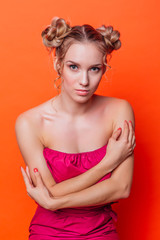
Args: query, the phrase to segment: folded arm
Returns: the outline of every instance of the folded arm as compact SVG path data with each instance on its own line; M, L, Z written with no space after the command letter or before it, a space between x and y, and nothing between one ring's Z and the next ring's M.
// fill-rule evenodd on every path
M88 206L105 204L105 203L117 200L118 199L128 197L130 192L132 182L133 170L134 155L133 154L122 163L112 172L112 176L108 179L96 184L94 184L111 170L105 172L103 167L102 174L99 167L103 165L98 164L93 168L82 174L78 176L71 179L66 180L61 183L56 184L47 166L45 174L44 173L44 166L46 163L44 158L42 155L37 155L37 158L33 158L32 154L30 155L24 154L24 152L28 152L29 147L24 144L26 147L26 151L21 151L27 165L29 166L33 182L35 181L35 177L33 171L34 167L38 167L44 183L54 197L57 197L59 205L58 208L63 208L77 206ZM134 116L133 111L130 105L125 102L125 107L121 108L119 107L120 112L118 112L118 115L114 124L114 129L116 129L121 125L123 129L124 120L131 120L134 126ZM49 202L49 208L55 211L55 199L50 197ZM23 137L19 137L19 133L23 132L22 128L17 127L17 132L18 142L21 142L21 140L24 140ZM33 133L33 128L32 131L28 131L28 121L27 126L22 124L24 131L24 136L27 136L28 132ZM54 186L58 185L64 187L57 189L57 194L60 190L62 194L54 195ZM38 145L36 149L39 154L43 152L43 145L41 150ZM34 157L35 150L35 146L32 141L31 149L34 149L33 153ZM90 180L88 185L86 179ZM47 175L47 170L51 176ZM77 184L74 183L77 178ZM30 139L34 139L33 135ZM19 148L23 150L23 146ZM29 161L31 157L33 161ZM92 173L89 175L86 173ZM20 123L16 125L21 125Z
M96 165L84 173L72 178L65 180L57 184L48 168L46 161L43 155L43 151L44 147L40 138L37 130L36 132L36 127L31 121L25 114L21 114L16 120L15 128L18 145L21 153L25 162L26 166L28 166L33 183L36 187L36 179L34 173L34 168L37 168L40 174L45 185L52 196L57 197L67 195L67 194L79 191L91 186L94 184L104 176L111 171L110 167L105 165L105 168L101 162Z
M108 179L102 181L90 187L75 193L72 193L65 196L62 196L59 200L59 204L58 209L65 208L88 206L93 206L106 204L110 202L117 201L115 200L126 198L128 197L130 193L131 181L133 170L133 165L134 157L132 154L126 161L122 163L113 171L112 176ZM55 203L54 199L50 198L48 204L50 210L55 210Z

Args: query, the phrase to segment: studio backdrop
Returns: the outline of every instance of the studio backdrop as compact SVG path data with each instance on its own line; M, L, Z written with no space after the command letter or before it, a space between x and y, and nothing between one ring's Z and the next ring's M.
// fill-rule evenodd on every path
M25 166L16 141L15 132L15 120L19 114L48 100L57 94L53 82L58 77L53 68L52 59L42 43L41 32L51 21L52 17L57 16L69 21L71 25L89 24L97 28L103 24L112 25L114 29L120 31L121 48L113 52L110 62L111 69L106 72L96 92L98 94L125 99L132 105L135 114L136 138L135 158L133 182L130 196L126 199L122 199L112 207L118 213L117 230L121 240L147 240L160 239L159 217L160 213L160 180L159 176L160 168L159 152L160 120L160 68L159 64L160 48L159 40L160 34L159 28L160 16L159 12L160 6L159 1L137 0L132 1L104 0L95 1L87 0L75 1L71 0L67 1L63 0L55 1L48 0L44 1L37 0L19 1L21 0L10 1L6 0L1 3L1 11L0 18L1 22L0 39L0 63L1 67L0 102L1 115L0 122L1 131L0 146L1 150L0 179L0 190L1 194L0 203L0 239L7 240L23 240L28 239L28 227L37 205L27 194L20 170L20 166Z

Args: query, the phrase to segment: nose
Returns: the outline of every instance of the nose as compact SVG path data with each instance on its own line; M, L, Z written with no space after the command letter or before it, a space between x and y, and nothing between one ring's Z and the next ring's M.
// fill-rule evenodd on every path
M89 82L88 72L83 72L83 73L80 77L80 84L84 86L86 86L90 83Z

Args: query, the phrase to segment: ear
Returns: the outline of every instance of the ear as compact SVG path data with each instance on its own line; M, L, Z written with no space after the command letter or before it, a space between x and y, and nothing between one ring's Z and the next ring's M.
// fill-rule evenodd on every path
M106 66L104 64L103 66L103 74L104 74L106 70Z
M54 63L54 68L56 72L57 70L57 60L59 59L55 58Z
M57 58L55 58L54 63L54 68L58 74L59 75L61 75L60 70L60 63L59 63Z

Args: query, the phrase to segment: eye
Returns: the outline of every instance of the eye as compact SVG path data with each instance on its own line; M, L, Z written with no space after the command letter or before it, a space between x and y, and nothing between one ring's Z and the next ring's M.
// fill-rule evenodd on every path
M101 69L97 67L92 67L93 71L95 72L95 71L97 72Z
M74 70L78 67L77 66L72 64L73 65L69 65L70 68Z

